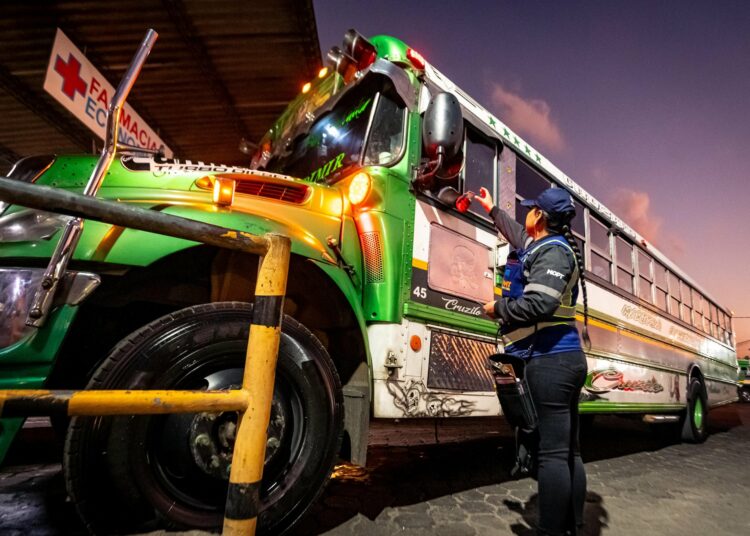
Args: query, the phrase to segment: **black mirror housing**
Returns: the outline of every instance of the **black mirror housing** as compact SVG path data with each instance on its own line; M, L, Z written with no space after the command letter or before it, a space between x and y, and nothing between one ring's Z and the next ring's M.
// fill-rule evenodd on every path
M431 160L435 160L441 153L446 161L453 161L461 152L463 140L463 120L461 108L455 96L445 91L434 95L431 99L425 112L422 131L422 138L426 153Z

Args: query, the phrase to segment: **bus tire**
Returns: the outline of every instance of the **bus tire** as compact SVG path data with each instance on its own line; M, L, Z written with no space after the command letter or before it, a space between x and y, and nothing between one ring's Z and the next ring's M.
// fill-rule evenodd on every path
M685 414L683 416L681 435L682 440L691 443L701 443L705 441L708 435L707 429L708 419L708 408L706 392L702 381L698 378L692 376L687 391L687 406Z
M67 433L64 452L64 473L69 494L90 532L105 534L141 532L164 528L216 530L222 526L237 412L172 415L93 417L73 417ZM284 534L300 519L319 496L329 478L341 444L343 432L343 397L340 381L334 365L325 348L309 330L290 317L284 315L260 500L259 534ZM224 302L189 307L153 321L121 341L99 367L88 384L88 389L222 389L241 386L249 328L252 318L252 303Z

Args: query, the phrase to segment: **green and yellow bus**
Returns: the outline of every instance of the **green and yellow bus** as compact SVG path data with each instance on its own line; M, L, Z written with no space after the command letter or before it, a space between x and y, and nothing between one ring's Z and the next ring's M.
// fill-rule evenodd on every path
M328 53L329 66L307 84L261 141L249 168L172 160L131 152L118 153L97 196L252 233L278 232L292 238L292 256L274 400L268 431L260 526L266 534L282 534L297 522L321 491L339 457L364 465L369 438L377 431L405 443L474 437L495 432L500 410L486 356L496 351L496 323L483 315L480 304L500 295L502 268L509 249L480 208L456 209L457 197L486 186L501 207L521 221L525 215L519 203L551 186L569 189L578 204L573 227L588 269L591 348L587 351L590 372L580 405L585 414L641 414L648 420L680 421L681 436L690 441L705 440L708 409L737 399L737 364L730 312L652 245L402 41L385 35L366 39L354 31ZM26 322L44 270L68 217L0 204L0 388L228 388L241 383L257 258L190 242L90 221L86 227L48 315ZM192 415L78 418L54 424L65 436L64 469L68 491L89 528L102 533L169 527L215 528L221 525L237 415L203 413ZM10 177L80 192L97 161L93 156L40 156L18 161ZM4 418L0 423L0 456L4 454L23 421Z

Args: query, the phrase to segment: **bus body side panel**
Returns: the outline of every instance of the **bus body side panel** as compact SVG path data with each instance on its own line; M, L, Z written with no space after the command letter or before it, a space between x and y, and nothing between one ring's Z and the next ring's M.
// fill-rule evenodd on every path
M606 412L612 404L662 404L684 406L688 372L696 365L704 378L710 406L732 401L736 396L732 391L736 369L732 363L732 351L716 341L689 330L593 282L589 282L589 331L593 345L589 353L589 373L585 388L588 399L587 410L594 411L599 407Z

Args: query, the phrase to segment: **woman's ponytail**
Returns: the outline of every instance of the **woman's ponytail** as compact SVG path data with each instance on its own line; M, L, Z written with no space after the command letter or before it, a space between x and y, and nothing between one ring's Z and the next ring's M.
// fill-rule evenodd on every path
M578 269L583 299L584 313L584 322L582 336L587 349L591 350L591 342L588 331L588 308L587 291L585 275L585 267L582 255L577 242L571 230L570 223L575 214L572 210L553 217L548 214L544 213L547 223L547 227L549 231L563 235L573 251L575 256Z
M587 349L591 350L591 341L588 332L588 308L587 291L585 275L585 267L582 255L578 246L578 244L571 230L569 223L564 223L561 229L562 234L569 244L575 255L579 271L579 278L581 285L583 299L584 315L583 338Z

